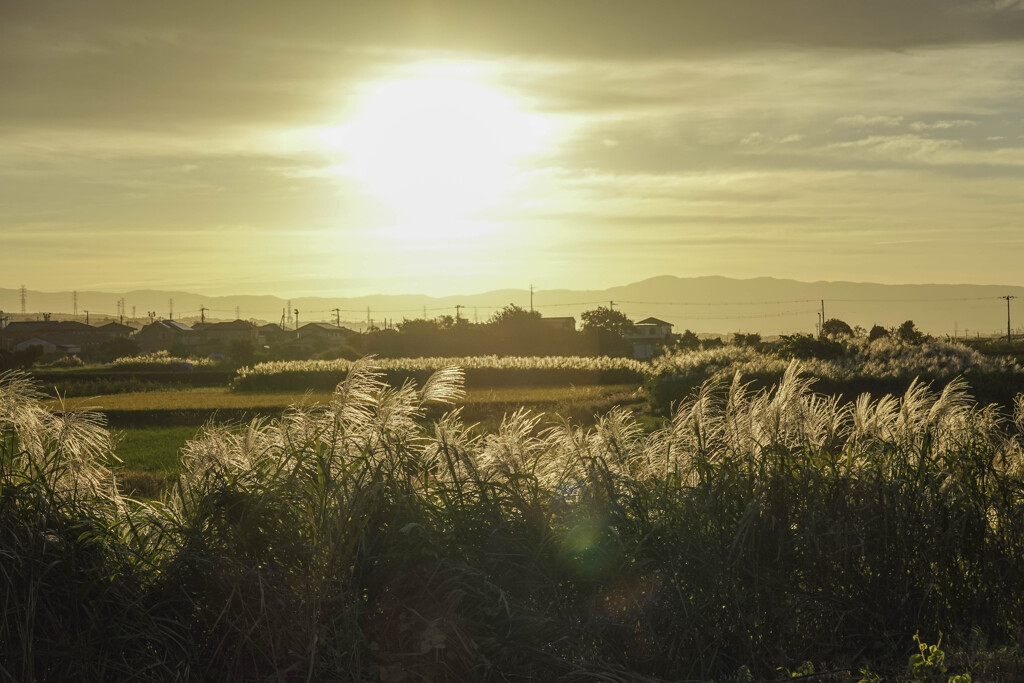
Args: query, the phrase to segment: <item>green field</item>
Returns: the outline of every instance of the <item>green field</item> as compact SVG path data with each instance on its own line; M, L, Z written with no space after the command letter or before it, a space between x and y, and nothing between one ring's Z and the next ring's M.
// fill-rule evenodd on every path
M46 401L46 406L52 410L67 408L95 410L107 414L118 439L117 456L122 460L117 466L125 492L130 495L152 497L167 485L180 470L180 449L211 419L220 422L242 422L255 415L275 415L294 404L327 404L332 396L329 392L289 393L237 393L224 388L194 388L174 390L124 393ZM494 431L505 415L524 407L546 415L551 421L564 417L578 423L590 423L596 414L603 413L616 405L640 405L639 387L634 385L609 385L574 387L519 387L469 390L460 404L465 422L478 424L481 431Z
M298 404L323 404L330 400L331 392L317 392L247 393L233 392L226 388L213 387L162 391L132 392L66 399L62 404L69 408L87 408L100 411L148 411L194 409L212 410L258 408L283 408ZM635 385L606 385L608 386L520 387L468 390L460 406L506 404L525 405L588 401L633 393L639 388ZM62 403L54 398L45 404L52 409L58 409Z
M121 461L114 469L119 472L125 494L130 496L153 497L169 483L180 469L180 449L186 442L194 437L198 431L196 427L180 426L176 427L149 427L115 430L117 442L116 455Z

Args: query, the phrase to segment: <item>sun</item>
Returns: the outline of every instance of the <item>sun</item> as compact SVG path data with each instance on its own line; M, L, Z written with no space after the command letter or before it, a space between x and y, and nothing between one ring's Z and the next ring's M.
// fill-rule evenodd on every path
M526 158L538 150L546 129L540 116L529 112L515 97L494 86L469 78L445 75L379 81L364 92L354 118L342 127L342 146L347 156L346 172L394 212L397 222L411 226L402 230L412 233L464 232L467 219L477 210L498 204L508 195Z

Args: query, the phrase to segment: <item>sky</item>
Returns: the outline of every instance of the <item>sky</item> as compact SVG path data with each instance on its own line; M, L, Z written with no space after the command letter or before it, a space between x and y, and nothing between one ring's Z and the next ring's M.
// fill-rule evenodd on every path
M546 1L352 2L106 2L1 0L0 25L0 287L58 290L174 289L211 294L357 296L375 293L456 294L510 287L598 289L661 275L907 283L1024 284L1024 3L891 0Z

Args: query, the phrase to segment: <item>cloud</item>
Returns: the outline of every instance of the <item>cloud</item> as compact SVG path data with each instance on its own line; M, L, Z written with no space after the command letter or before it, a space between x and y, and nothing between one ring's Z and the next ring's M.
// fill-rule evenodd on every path
M565 0L555 3L544 0L450 0L361 3L322 0L303 3L302 11L273 0L251 0L242 11L235 5L194 0L179 0L173 3L141 3L130 0L112 0L93 7L74 0L51 0L41 3L10 3L4 9L7 26L42 26L95 33L101 29L147 31L159 30L171 37L204 34L253 39L273 37L282 43L380 46L546 56L648 58L769 45L889 49L1021 39L1024 34L1024 15L1018 3L941 0L861 0L855 3L842 0L718 0L712 3L669 0L638 0L630 3Z
M942 130L960 127L971 126L977 125L977 122L973 120L959 119L957 120L939 120L931 122L919 121L915 121L910 124L910 128L916 131L938 130Z
M878 126L889 127L897 126L901 124L903 120L903 116L887 116L883 115L869 116L861 114L850 116L845 116L835 120L835 124L840 126L861 128Z

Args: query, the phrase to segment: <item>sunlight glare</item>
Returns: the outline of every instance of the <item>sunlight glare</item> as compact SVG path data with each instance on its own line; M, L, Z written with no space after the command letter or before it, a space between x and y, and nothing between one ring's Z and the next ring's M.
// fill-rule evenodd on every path
M495 88L470 79L447 76L431 76L382 82L368 89L357 114L341 131L341 145L349 157L348 172L394 212L404 234L426 233L435 237L455 237L466 232L465 223L460 221L475 211L499 203L512 189L523 158L539 149L545 128L540 117L523 110L514 98Z

